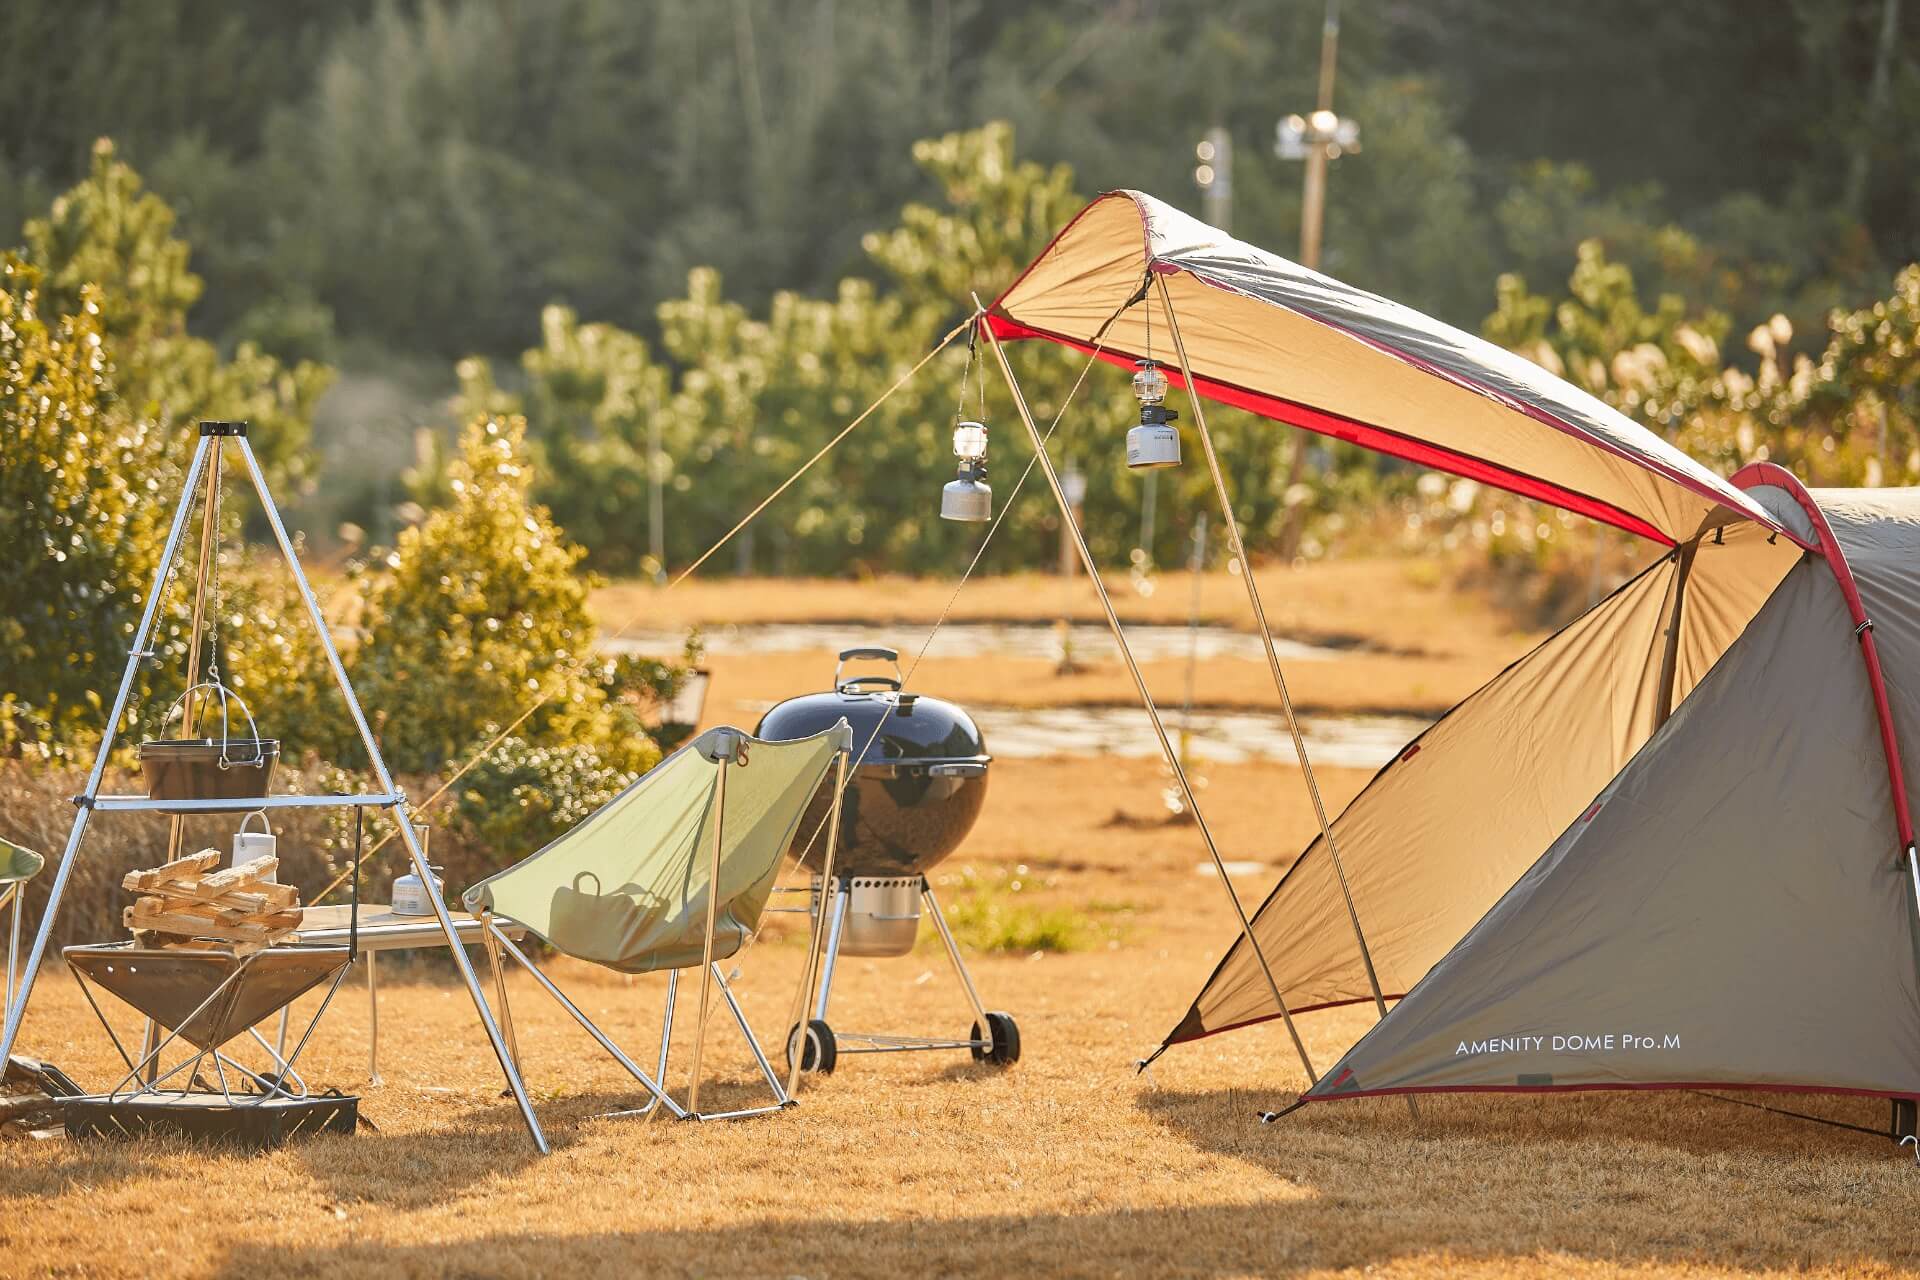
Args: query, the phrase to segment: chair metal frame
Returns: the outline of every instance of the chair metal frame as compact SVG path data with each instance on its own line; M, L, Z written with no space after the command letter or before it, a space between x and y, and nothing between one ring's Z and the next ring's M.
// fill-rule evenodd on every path
M508 936L509 918L484 915L485 935L510 1052L515 1058L503 960L513 960L650 1095L644 1105L605 1113L605 1117L651 1116L658 1108L675 1118L702 1121L737 1119L772 1114L795 1104L796 1070L783 1082L775 1071L713 952L726 807L727 774L744 760L745 733L726 738L713 757L720 766L716 785L714 834L709 853L708 897L703 944L700 997L685 1104L675 1101L666 1085L681 969L669 969L656 1070L651 1076L606 1033ZM774 1099L771 1104L703 1113L699 1101L710 996L715 986L730 1011ZM823 916L814 922L799 998L804 1005L813 984L825 921ZM834 796L846 790L851 740L835 752ZM828 816L829 851L839 842L840 804L834 803Z
M23 916L25 884L44 867L44 860L36 853L18 846L11 846L29 856L40 861L24 874L0 878L0 910L5 910L8 916L6 950L5 985L0 988L0 1012L10 1006L13 1000ZM11 842L0 841L1 846Z

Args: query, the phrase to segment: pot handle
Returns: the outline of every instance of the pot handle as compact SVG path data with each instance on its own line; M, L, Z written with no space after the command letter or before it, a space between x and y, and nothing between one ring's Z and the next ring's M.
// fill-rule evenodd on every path
M896 649L880 646L844 648L839 654L833 681L835 691L852 691L863 685L873 684L897 690L903 688L904 680ZM859 676L843 680L842 673L847 662L857 660L869 660L891 663L895 672L892 677L879 675Z
M219 681L203 681L190 686L174 701L162 721L162 727L171 720L176 709L184 711L184 702L195 692L202 689L211 689L219 695L222 722L221 751L218 765L223 770L234 766L259 767L265 763L264 751L260 744L257 726L245 700ZM230 737L230 702L238 704L247 721L254 752L253 759L232 759L228 753ZM193 728L187 724L182 714L182 733L190 736Z
M237 834L247 834L250 822L256 817L261 820L264 834L272 835L273 833L266 813L264 809L249 812L243 818Z

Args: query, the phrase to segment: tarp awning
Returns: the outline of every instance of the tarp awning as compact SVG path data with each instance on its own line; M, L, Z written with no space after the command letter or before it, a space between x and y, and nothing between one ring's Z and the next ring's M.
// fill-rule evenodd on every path
M1147 354L1150 323L1153 354L1176 383L1181 381L1157 289L1133 304L1152 270L1164 277L1201 394L1271 418L1520 494L1670 544L1690 538L1715 507L1725 507L1772 530L1778 527L1764 509L1720 477L1601 401L1510 352L1399 304L1324 276L1226 235L1141 192L1119 191L1104 194L1081 212L989 309L987 323L999 338L1043 337L1127 366Z

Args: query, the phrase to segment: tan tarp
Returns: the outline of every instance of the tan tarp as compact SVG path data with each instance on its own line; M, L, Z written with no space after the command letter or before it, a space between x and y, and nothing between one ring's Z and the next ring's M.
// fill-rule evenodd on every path
M1439 964L1323 1080L1313 1097L1415 1089L1512 1089L1732 1084L1920 1094L1920 948L1911 880L1897 837L1869 685L1840 593L1825 562L1810 557L1796 566L1726 656L1626 768ZM1920 690L1898 673L1920 670L1920 531L1912 492L1894 497L1825 494L1889 666L1898 722L1920 729Z
M712 729L672 754L587 819L524 861L472 886L463 897L468 910L508 916L567 954L629 973L698 966L702 958L721 762L730 742L744 743L741 763L728 764L714 951L716 961L735 954L755 928L803 812L833 762L834 754L850 745L850 732L844 723L815 737L782 742L763 742L733 729Z
M1645 743L1655 728L1680 561L1691 552L1680 603L1671 703L1678 706L1745 626L1801 552L1743 522L1668 555L1470 696L1388 765L1332 823L1382 989L1391 997L1411 990ZM1323 840L1316 839L1295 861L1253 917L1253 930L1291 1010L1371 999L1358 945ZM1237 939L1169 1040L1169 1044L1279 1016L1270 989L1243 938Z
M1716 504L1766 523L1763 511L1719 477L1611 408L1516 355L1411 310L1237 241L1140 192L1112 192L1091 203L992 306L988 322L1004 337L1037 336L1087 347L1103 334L1105 356L1127 363L1146 354L1150 312L1154 355L1178 378L1158 291L1130 307L1152 263L1165 277L1201 391L1275 418L1503 487L1675 544L1692 535Z

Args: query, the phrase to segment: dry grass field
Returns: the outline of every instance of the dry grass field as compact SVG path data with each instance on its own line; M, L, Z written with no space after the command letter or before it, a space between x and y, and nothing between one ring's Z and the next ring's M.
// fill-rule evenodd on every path
M780 1117L706 1125L595 1117L637 1099L628 1079L523 975L510 980L522 1054L555 1154L532 1154L465 997L444 968L383 966L382 1087L366 1087L367 1010L356 983L329 1014L305 1063L310 1081L357 1092L379 1132L310 1141L259 1157L164 1144L91 1146L57 1141L0 1145L0 1275L227 1277L1149 1275L1893 1275L1920 1267L1920 1172L1887 1142L1692 1097L1641 1094L1423 1100L1418 1121L1395 1099L1320 1104L1263 1127L1254 1112L1288 1100L1306 1082L1282 1032L1266 1026L1173 1049L1143 1076L1132 1068L1178 1017L1232 933L1232 916L1193 827L1161 821L1161 770L1150 761L1055 757L998 764L986 813L965 851L942 868L950 904L1076 921L1076 949L976 952L972 972L988 1004L1017 1014L1025 1058L1001 1071L946 1053L847 1059ZM1394 567L1371 569L1342 613L1332 577L1279 578L1268 590L1331 627L1457 664L1446 690L1456 697L1520 651L1527 641ZM923 940L911 957L843 962L831 1020L841 1028L962 1033L967 1019L943 957ZM884 599L897 619L932 616L946 601L921 587L691 585L654 603L648 626L743 618L864 618ZM1208 766L1203 801L1230 858L1273 866L1307 839L1312 820L1296 770L1275 765ZM51 975L38 994L22 1043L90 1083L108 1083L115 1059L70 980ZM664 986L554 961L549 971L645 1061ZM793 930L774 930L740 959L742 1000L767 1041L777 1043L803 955ZM719 669L709 710L819 686L824 670ZM719 1019L708 1046L710 1095L723 1104L753 1101L751 1062ZM1372 1012L1348 1009L1301 1019L1314 1059L1325 1066L1367 1026ZM982 583L986 616L1031 616L1040 580ZM1805 1098L1787 1104L1870 1125L1885 1120L1877 1101ZM991 676L957 667L915 681L930 694ZM1326 770L1321 781L1337 804L1365 783L1363 771ZM1238 602L1225 579L1205 597L1224 619ZM670 1081L684 1091L688 1017ZM977 946L1011 936L990 924L968 931ZM1235 881L1250 898L1270 882L1265 872ZM601 603L617 605L649 594L617 587ZM1186 597L1168 583L1143 611Z

